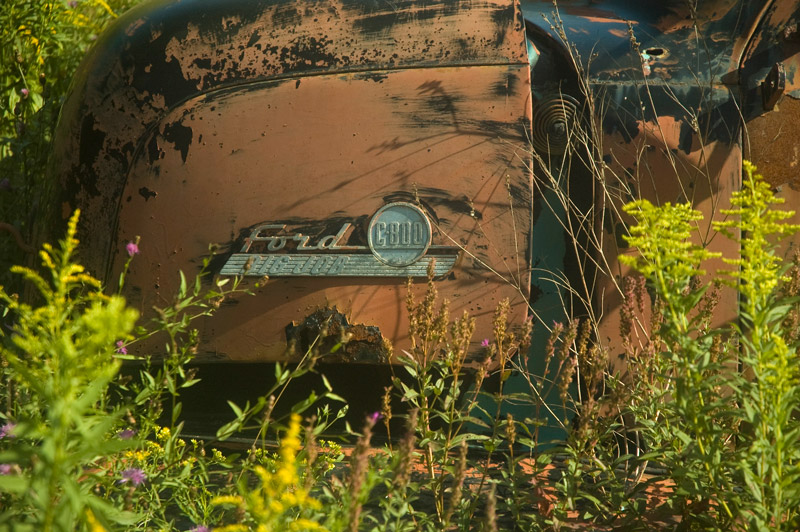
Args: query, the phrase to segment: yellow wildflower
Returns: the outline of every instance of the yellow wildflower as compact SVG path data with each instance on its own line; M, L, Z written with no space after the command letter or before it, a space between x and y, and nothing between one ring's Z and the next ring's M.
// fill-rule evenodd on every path
M304 510L317 510L321 508L321 504L310 496L300 484L297 455L302 443L299 437L301 427L299 415L293 413L287 431L280 443L278 468L274 473L261 466L256 466L253 470L260 480L260 486L253 490L249 490L240 497L233 496L217 497L211 503L215 505L232 504L245 509L247 516L245 522L253 523L248 529L241 524L231 525L218 529L224 532L236 532L240 530L270 531L279 530L290 530L327 532L324 527L306 518L298 517L298 513Z
M163 442L167 441L170 437L171 436L171 432L169 428L167 427L161 427L156 433L156 437L159 441Z
M86 517L87 523L89 527L90 532L107 532L105 528L98 521L91 510L87 508L86 513Z
M241 496L229 495L222 495L215 497L212 501L212 505L230 505L239 506L243 505L244 501Z

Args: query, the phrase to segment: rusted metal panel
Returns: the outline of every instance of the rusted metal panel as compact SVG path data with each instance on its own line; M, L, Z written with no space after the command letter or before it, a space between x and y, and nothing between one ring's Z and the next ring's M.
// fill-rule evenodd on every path
M687 153L676 149L678 137L674 134L681 126L668 118L660 121L661 134L653 123L647 124L648 128L634 143L627 154L614 145L615 160L610 169L615 175L637 175L637 184L631 187L638 197L646 198L654 202L688 202L704 216L693 236L693 244L705 246L709 251L722 253L727 257L736 257L739 252L738 244L715 234L711 223L725 219L721 209L731 209L730 198L732 193L741 187L742 146L737 142L730 144L719 141L703 144L695 137L692 150ZM632 198L620 189L623 194L616 203L605 197L602 201L604 211L598 222L603 239L602 254L606 258L611 275L598 276L595 298L599 314L603 316L599 329L602 343L611 348L612 363L617 370L624 373L628 363L623 346L625 341L621 315L623 298L633 296L624 290L625 278L636 273L616 259L619 255L637 252L628 247L623 237L626 233L624 227L632 220L619 216L621 205ZM722 288L718 295L719 299L712 325L721 326L736 319L738 304L736 290ZM629 341L634 345L647 346L650 321L649 311L638 316L639 324L631 329ZM716 258L704 265L707 273L700 281L706 284L728 265ZM608 186L615 186L615 182L608 182Z
M800 3L793 0L766 2L758 27L751 34L741 58L741 81L744 98L743 115L747 121L771 109L763 106L764 93L761 86L772 70L783 70L785 75L785 93L794 98L800 98L800 76L797 75L800 64L800 42L797 29L800 22Z
M800 108L797 100L800 96L800 49L797 29L800 18L800 2L773 2L765 12L761 25L753 35L743 55L742 71L743 117L746 122L745 130L746 156L752 161L774 186L787 185L796 189L798 164L800 160L795 129Z
M75 90L63 109L56 156L65 191L63 212L81 204L94 227L82 234L86 249L107 249L112 243L116 214L108 205L116 205L135 154L148 148L140 140L175 106L205 92L264 80L334 72L377 71L425 66L460 66L526 62L521 15L509 2L439 2L419 6L412 2L398 2L379 7L369 2L281 2L265 1L213 2L197 0L186 2L153 2L128 12L97 44L76 77ZM93 271L106 272L109 265L101 252L85 257Z
M746 44L748 35L767 1L715 0L694 3L678 0L633 2L624 0L558 0L558 18L563 22L564 36L580 54L589 79L596 83L623 84L646 78L652 83L668 82L673 86L693 86L711 83L735 83L739 65L738 53ZM556 28L538 22L543 15L551 22L557 21L553 3L540 0L522 0L525 18L552 34L559 43L562 38ZM631 36L638 42L638 55L631 52Z
M285 357L287 340L298 344L324 319L375 347L391 339L399 349L408 343L404 301L406 276L421 280L432 263L454 314L466 310L479 318L476 342L488 336L495 303L509 296L517 321L525 317L531 267L554 275L540 278L530 302L541 323L546 323L541 283L567 281L582 284L600 322L600 339L619 353L621 282L631 272L616 261L626 251L621 205L640 196L655 202L689 202L706 216L697 241L732 256L735 246L712 236L711 221L720 219L732 191L738 189L743 149L777 185L795 185L792 138L786 120L797 114L798 2L719 0L700 3L562 0L556 14L550 1L394 3L191 0L148 4L121 21L89 59L65 108L57 157L65 185L64 214L80 204L88 221L81 235L91 270L113 276L121 272L124 242L142 234L142 251L128 274L130 299L143 310L168 302L177 285L176 269L195 271L210 241L220 246L213 272L272 278L254 297L238 297L224 303L216 317L201 324L202 357L265 361ZM556 174L555 188L565 186L576 213L563 214L532 186L530 150L542 156L536 169ZM585 169L575 156L568 162L570 128L592 113L598 127L590 132L595 166ZM576 215L580 234L593 229L593 248L582 248L562 225ZM418 233L384 233L380 212L389 212ZM735 317L734 293L723 293L719 323ZM375 249L383 237L409 240L405 251ZM556 287L547 304L564 313L563 287ZM595 95L593 110L585 107L587 88ZM363 360L363 350L357 349L343 359ZM602 274L588 265L602 262Z
M598 341L609 350L613 364L621 373L626 371L624 328L621 317L625 278L633 273L616 259L620 254L631 253L624 238L629 220L620 213L623 204L641 197L656 203L687 202L704 214L695 242L734 257L739 252L736 244L713 236L712 221L722 219L721 209L729 208L730 194L741 186L742 133L739 62L753 33L765 15L767 2L715 1L691 6L684 2L635 3L612 0L590 2L558 1L558 16L548 2L523 2L526 19L533 21L543 16L559 25L528 28L544 58L547 49L566 48L565 38L573 48L572 53L563 52L563 62L580 64L584 85L562 73L555 88L577 101L583 101L587 89L593 93L596 107L583 112L595 114L594 130L587 124L588 144L575 148L577 154L590 149L598 153L590 168L582 168L574 155L570 166L556 159L536 177L542 182L554 176L568 183L572 214L553 213L565 220L571 215L585 239L570 255L568 243L562 264L551 268L569 278L574 295L564 290L560 297L592 301L592 309L571 308L572 315L591 314L598 322ZM714 323L719 325L736 318L737 301L733 290L722 291ZM553 78L537 63L533 68L532 83L535 96L554 90ZM638 328L633 328L631 342L645 341L650 318L642 315ZM586 249L595 259L581 258L581 249ZM709 278L722 263L709 265ZM539 294L534 292L534 311ZM556 273L550 283L561 279Z
M800 33L797 28L800 23L800 1L772 2L765 12L762 23L755 33L743 55L742 74L742 86L744 94L743 117L746 123L744 136L746 157L756 165L759 171L774 188L777 196L785 200L784 208L795 211L800 203L800 148L798 144L797 125L800 121ZM789 262L800 245L800 237L795 235L782 243L779 252ZM794 215L793 223L800 223L800 216Z
M411 69L383 73L377 81L372 73L323 76L252 84L245 90L222 91L192 99L165 116L133 162L120 207L117 242L125 242L139 235L152 234L128 274L128 282L142 299L132 301L144 310L176 290L176 268L201 261L209 242L220 243L223 258L239 250L252 228L267 222L288 227L282 235L311 234L314 242L350 223L354 230L342 236L348 246L365 246L365 224L384 204L396 201L418 202L426 208L433 225L434 243L463 258L440 287L441 294L452 301L454 314L467 310L486 325L477 333L485 337L496 302L510 296L518 313L524 314L528 251L524 235L529 231L529 173L525 168L526 148L524 144L528 80L524 69L503 66L449 69ZM221 309L202 331L207 351L235 358L277 358L285 349L285 326L334 303L353 322L374 325L401 347L408 330L404 307L405 276L399 279L345 278L285 278L274 276L256 298L240 297ZM498 103L495 90L508 86L507 97ZM173 131L186 131L185 143L175 142ZM119 272L123 257L118 258L114 274Z
M147 314L152 305L168 305L178 286L177 269L195 273L211 242L219 245L220 254L211 267L219 273L235 254L251 254L257 268L276 274L253 296L239 296L225 301L215 316L200 322L200 359L271 360L287 358L287 339L321 312L346 318L343 323L375 344L390 339L397 353L408 344L405 273L394 277L339 276L318 257L358 254L345 268L372 257L367 235L370 220L384 205L404 202L420 206L431 223L430 247L424 257L435 257L443 275L438 288L456 316L466 310L478 318L475 345L491 334L491 316L501 299L510 298L515 322L526 316L529 279L531 178L527 140L531 126L530 79L519 7L504 2L398 3L384 8L353 2L244 2L211 4L197 1L148 7L131 15L91 58L76 96L68 104L60 154L65 186L65 213L79 204L85 212L81 237L91 269L114 278L122 269L125 242L142 235L141 251L127 275L129 301ZM264 248L253 254L245 240L256 238ZM284 261L276 267L271 252ZM376 351L374 361L386 360Z
M796 129L796 125L800 122L800 101L790 97L784 99L779 105L779 110L767 113L753 119L747 124L748 158L753 161L762 173L774 187L784 186L800 191L800 146Z

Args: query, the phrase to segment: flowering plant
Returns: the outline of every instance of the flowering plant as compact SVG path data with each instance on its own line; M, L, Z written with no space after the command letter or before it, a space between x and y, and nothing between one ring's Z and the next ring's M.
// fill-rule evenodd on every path
M321 504L310 495L302 483L297 455L301 445L299 436L301 427L299 414L292 414L287 432L280 441L279 457L275 470L271 471L262 466L255 466L253 470L258 478L260 485L252 491L247 485L246 476L239 485L239 495L221 496L215 498L211 503L218 506L231 505L239 509L239 522L215 529L221 532L233 532L253 530L285 530L326 532L325 528L309 517L309 512L313 513L321 509Z
M119 296L104 296L100 291L100 283L71 261L77 245L75 236L79 212L70 219L67 235L57 249L45 244L40 254L43 266L49 275L43 276L30 269L18 267L13 270L27 279L39 292L41 304L35 308L0 289L0 300L16 321L12 334L0 347L6 380L24 400L15 401L9 413L17 422L5 424L0 463L15 463L21 473L0 476L0 491L5 493L8 511L0 518L0 522L28 523L40 530L62 530L70 523L86 519L90 513L102 522L130 523L133 513L116 511L91 492L92 483L84 468L101 456L109 455L131 444L123 440L105 438L122 414L119 408L106 408L108 386L121 366L114 353L114 339L129 335L138 316ZM140 477L132 475L129 480L136 483Z

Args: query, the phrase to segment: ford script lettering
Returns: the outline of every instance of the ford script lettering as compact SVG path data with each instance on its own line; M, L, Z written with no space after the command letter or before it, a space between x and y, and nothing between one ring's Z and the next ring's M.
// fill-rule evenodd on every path
M267 224L256 227L252 232L250 237L246 239L245 244L241 252L244 253L248 252L253 243L260 242L266 242L267 250L271 252L284 249L288 241L292 241L297 242L296 248L298 251L311 250L316 250L337 249L340 241L350 228L351 223L345 223L337 234L324 236L315 244L308 244L311 237L300 233L291 236L263 234L266 233L278 233L284 230L287 225L271 224Z
M240 252L232 254L220 271L222 275L285 277L425 277L432 265L435 277L445 275L454 267L459 255L459 249L451 246L435 246L439 254L426 255L432 240L431 224L425 212L419 206L406 202L396 202L385 205L372 217L366 232L368 246L348 244L353 232L353 223L345 222L336 234L309 234L287 231L287 224L267 223L255 226L246 239Z

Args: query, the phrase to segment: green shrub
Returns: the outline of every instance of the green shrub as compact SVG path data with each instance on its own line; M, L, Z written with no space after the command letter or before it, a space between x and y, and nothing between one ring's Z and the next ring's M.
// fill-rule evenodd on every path
M58 115L74 74L86 51L106 25L119 14L140 0L5 0L0 11L0 283L8 285L16 280L6 274L10 265L24 263L24 251L35 252L28 245L37 237L35 222L50 214L47 210L52 200L52 177L47 166ZM12 232L22 245L9 238L7 231Z
M266 469L280 463L254 445L245 459L236 460L195 440L186 441L182 435L180 391L199 382L188 367L194 356L198 333L190 328L193 319L212 313L221 300L239 291L238 279L207 282L207 258L193 284L181 274L180 290L172 303L155 311L156 316L144 326L134 327L138 314L118 295L106 296L100 283L75 262L77 211L68 223L68 233L57 249L45 244L41 253L43 274L24 267L13 267L12 272L20 275L37 291L28 303L0 288L0 308L3 318L0 366L2 370L0 448L0 530L72 531L78 529L173 529L177 526L229 521L230 514L213 502L232 497L252 476L284 478L288 470L290 442L292 465L297 457L299 413L314 407L318 399L339 400L328 388L319 395L312 391L307 399L291 406L292 418L279 472ZM249 427L254 419L262 446L282 425L273 418L273 408L291 380L314 368L311 352L293 370L276 364L276 382L254 405L241 408L232 404L236 418L218 430L223 439ZM139 360L138 375L120 375L121 362L137 358L127 354L127 345L157 333L165 339L165 351ZM318 408L306 435L310 441L346 413L346 407L331 415L328 407ZM335 445L326 445L324 456L308 469L307 478L325 475L340 458ZM139 251L135 243L129 243L127 266ZM246 489L247 501L255 501Z
M123 414L120 409L107 406L107 388L118 372L121 363L115 358L115 343L129 337L138 314L119 296L105 297L100 291L100 283L71 261L77 242L74 238L78 216L77 212L70 220L68 233L58 250L46 245L40 255L49 276L44 277L26 268L13 269L36 287L41 304L34 306L20 301L0 289L0 300L16 320L13 331L1 349L7 397L6 427L13 426L0 453L0 463L9 464L20 473L0 476L0 490L6 493L0 527L36 530L72 530L76 522L85 521L91 515L122 523L130 523L133 515L118 511L91 492L92 482L86 480L86 466L125 447L125 441L106 438Z
M779 239L798 231L798 226L782 223L794 213L772 209L779 201L751 164L745 162L745 177L742 190L734 193L731 202L736 208L722 212L730 218L714 225L717 231L740 244L741 256L724 260L735 267L724 280L740 294L739 322L717 329L708 329L706 317L698 309L709 285L700 286L692 281L702 273L701 263L712 255L689 241L693 223L700 215L688 206L667 204L656 207L645 201L632 202L624 209L638 220L627 240L638 249L639 257L621 257L644 275L655 296L655 306L661 319L653 334L660 349L652 399L658 404L657 415L642 420L643 409L637 411L651 450L648 457L665 465L675 488L670 503L690 522L709 528L751 530L796 530L800 522L800 490L797 483L800 470L800 423L793 414L800 398L800 382L797 364L797 335L789 316L796 311L797 298L784 296L785 268L777 254Z

